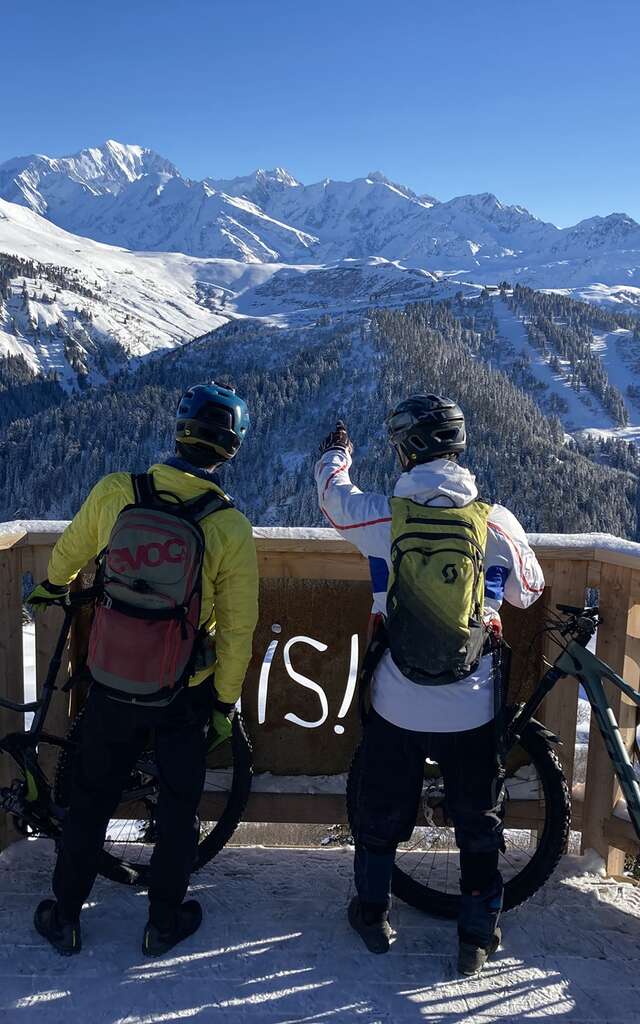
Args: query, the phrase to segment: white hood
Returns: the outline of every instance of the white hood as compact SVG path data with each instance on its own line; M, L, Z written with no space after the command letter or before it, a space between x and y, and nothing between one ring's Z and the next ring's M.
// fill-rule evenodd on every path
M454 461L440 459L416 466L409 472L403 473L396 483L393 496L410 498L418 503L445 506L465 507L477 498L478 492L475 482L475 477L471 472Z

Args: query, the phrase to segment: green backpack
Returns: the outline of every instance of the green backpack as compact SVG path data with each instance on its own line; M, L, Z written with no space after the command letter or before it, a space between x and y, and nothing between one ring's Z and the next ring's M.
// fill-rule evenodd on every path
M490 505L478 500L462 508L426 506L405 498L391 498L392 524L391 568L387 598L387 628L389 647L394 662L406 677L421 685L443 685L462 679L475 669L481 658L486 634L482 622L484 599L484 556Z

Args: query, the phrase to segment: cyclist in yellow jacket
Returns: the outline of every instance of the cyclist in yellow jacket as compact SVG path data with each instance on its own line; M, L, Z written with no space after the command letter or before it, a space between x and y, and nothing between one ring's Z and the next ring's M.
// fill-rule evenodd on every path
M204 784L206 752L231 734L231 721L251 655L253 633L257 620L258 573L255 546L248 520L226 498L212 475L218 466L236 455L249 426L248 407L232 389L214 383L188 388L177 409L176 456L148 470L153 493L185 504L221 500L221 507L198 523L205 541L202 563L198 661L189 663L187 685L180 686L162 706L114 699L114 692L94 679L86 706L72 794L53 878L54 899L42 900L35 913L35 928L63 954L78 953L81 947L79 916L94 883L108 824L149 730L153 730L161 791L157 809L157 841L151 863L149 920L143 936L143 953L158 956L198 929L203 914L196 900L183 903L197 846L196 812ZM125 508L135 504L134 479L127 473L112 473L98 482L55 546L49 563L47 579L36 587L27 600L34 607L60 599L80 570L108 546L116 520ZM132 639L131 656L139 654Z

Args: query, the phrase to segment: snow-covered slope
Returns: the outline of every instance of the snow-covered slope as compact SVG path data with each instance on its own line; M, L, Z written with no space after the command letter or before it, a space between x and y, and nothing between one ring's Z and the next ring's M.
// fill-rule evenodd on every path
M208 291L228 282L240 268L246 274L250 267L234 264L227 275L224 267L176 254L133 253L69 234L25 208L0 200L0 269L4 254L37 263L34 273L14 264L7 287L7 297L0 302L0 354L22 354L35 371L56 372L68 386L74 382L78 372L90 371L90 380L109 372L108 362L172 347L217 327L229 319L206 302Z
M380 258L345 260L323 265L311 264L250 263L229 259L201 259L177 253L130 251L73 235L24 207L0 200L0 283L5 279L4 298L0 291L0 355L22 355L35 372L55 373L67 388L75 385L79 375L89 382L102 380L126 360L177 345L208 332L235 317L253 316L279 323L315 321L322 314L364 310L370 305L397 305L416 299L442 296L437 278L425 270L409 269ZM453 286L446 284L444 290L452 294Z
M234 307L244 314L260 316L284 316L290 321L294 317L308 320L326 314L363 311L372 306L398 306L408 302L443 297L454 292L452 287L427 271L407 268L398 263L378 257L365 259L347 259L320 266L303 267L291 266L281 268L262 284L239 295Z
M43 155L33 155L10 160L0 166L0 195L5 199L25 205L57 222L63 223L68 217L73 216L76 205L89 196L94 198L107 194L117 195L127 186L142 176L151 173L162 173L171 176L180 175L172 163L149 149L108 140L103 146L86 149L71 157L53 158Z
M558 415L567 433L603 438L640 442L640 387L633 388L634 382L639 381L640 361L637 352L637 342L631 330L621 328L608 332L594 332L590 350L600 359L609 384L618 389L624 401L628 422L623 425L616 421L610 409L606 408L598 394L583 385L576 389L574 369L566 358L560 358L552 365L548 353L544 354L530 340L527 329L533 318L519 311L514 311L505 300L495 298L491 301L497 336L496 355L491 365L510 374L527 392L535 394L536 401L546 413Z
M154 251L182 252L201 257L233 258L246 262L326 263L349 258L380 257L482 283L493 283L505 277L535 287L585 289L599 283L608 287L640 287L640 226L624 213L595 217L563 230L538 219L521 205L506 205L490 193L463 196L442 202L393 182L378 170L348 183L329 179L305 186L281 166L231 179L206 178L202 183L185 179L171 163L152 151L112 141L69 157L30 156L0 164L0 197L29 207L69 231L115 245Z

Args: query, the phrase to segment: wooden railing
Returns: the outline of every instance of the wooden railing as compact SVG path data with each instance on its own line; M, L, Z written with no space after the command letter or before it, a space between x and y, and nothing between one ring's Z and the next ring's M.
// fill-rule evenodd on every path
M257 779L246 814L247 821L339 823L345 816L341 779L330 779L346 773L359 733L355 693L356 667L365 644L371 597L367 562L356 550L330 530L255 529L261 577L260 620L254 637L253 656L243 693L242 708L254 745ZM621 541L608 535L532 537L547 583L543 598L526 613L503 606L504 633L513 647L512 700L524 698L542 673L544 657L556 657L552 648L544 646L539 632L547 609L558 603L583 604L588 588L596 589L604 621L597 633L597 653L637 689L640 684L640 544ZM558 751L574 795L574 828L582 833L583 848L593 848L605 858L611 874L621 873L625 852L638 852L638 843L629 821L613 812L620 797L601 737L592 722L585 783L573 785L578 688L575 680L563 680L548 697L541 712L548 727L564 740ZM22 701L25 686L23 647L23 593L26 573L36 581L46 577L50 551L65 524L19 522L0 526L0 694ZM52 609L36 620L35 655L37 679L43 679L60 624L60 613ZM612 688L609 697L630 750L633 743L637 718L635 706ZM47 724L50 732L65 733L74 701L58 692ZM69 664L80 661L88 634L87 616L79 618L70 642ZM510 807L509 816L518 827L536 827L538 808L533 800L525 807ZM21 716L0 709L0 734L23 727ZM0 849L15 837L10 821L0 822ZM14 776L7 756L0 758L0 787ZM216 817L216 795L206 794L201 814ZM42 759L51 770L53 755L45 752Z

